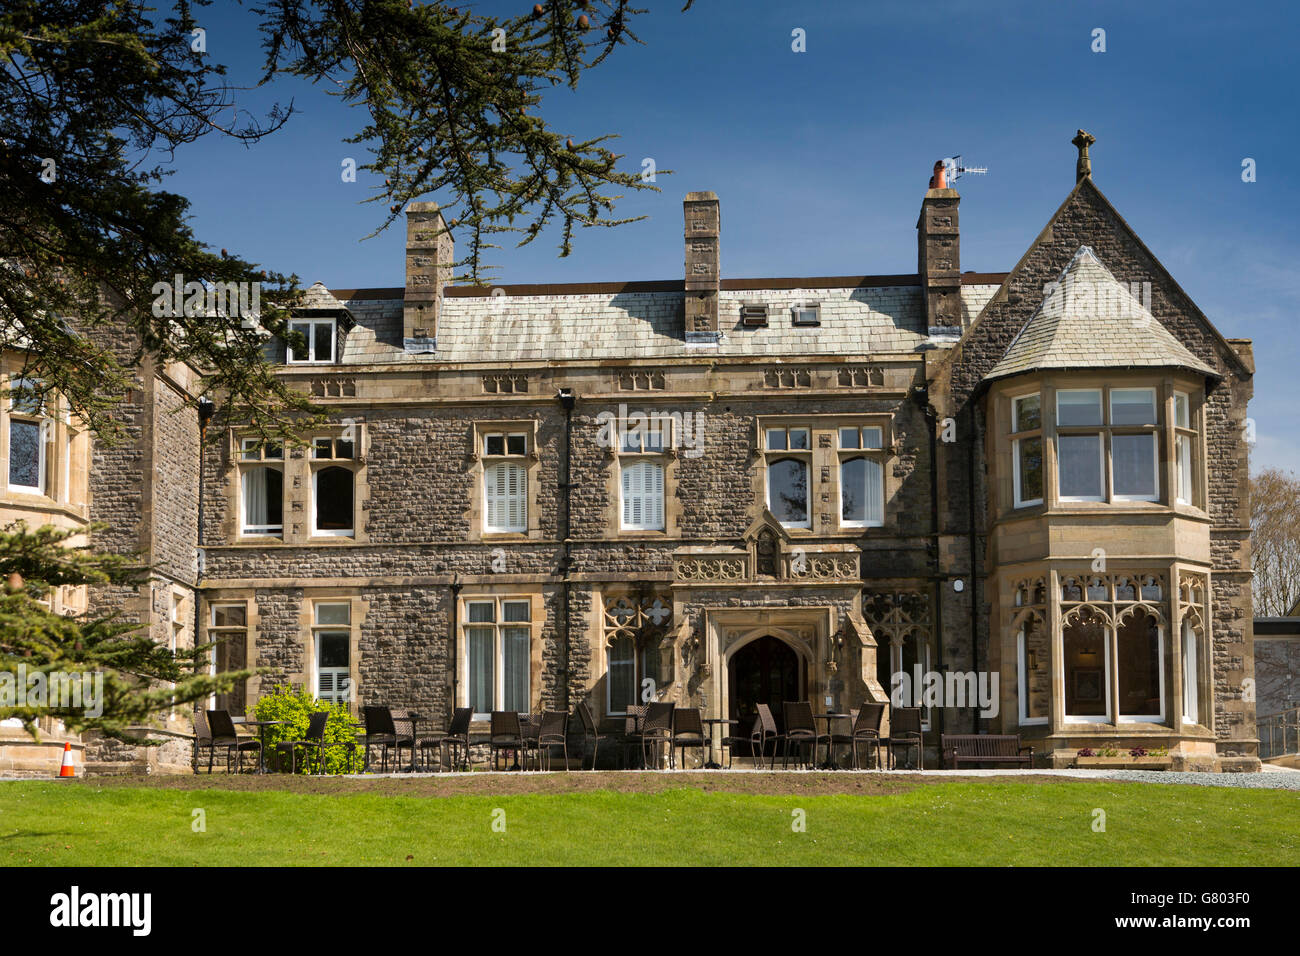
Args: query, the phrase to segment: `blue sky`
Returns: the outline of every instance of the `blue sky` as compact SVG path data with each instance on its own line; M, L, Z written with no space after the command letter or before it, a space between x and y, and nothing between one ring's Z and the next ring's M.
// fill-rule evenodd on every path
M1012 267L1073 185L1075 128L1093 132L1093 180L1226 337L1253 338L1258 369L1251 411L1258 439L1251 466L1300 469L1297 301L1300 297L1296 111L1292 45L1300 27L1300 4L1250 2L1113 3L699 0L694 10L647 1L635 28L646 45L623 48L583 80L576 92L556 90L542 104L550 123L577 139L616 131L623 167L636 173L652 157L661 191L627 195L616 212L649 219L615 229L582 231L569 258L557 259L558 233L490 252L500 282L559 282L681 278L682 195L711 188L721 199L724 277L907 273L916 271L915 221L933 161L957 153L989 173L962 178L962 269L1002 272ZM404 234L399 226L366 241L385 209L363 202L374 179L342 182L342 160L366 161L365 147L343 142L365 119L320 88L286 82L241 98L252 109L292 97L300 111L285 129L250 148L209 138L180 152L165 187L191 197L195 229L206 243L334 288L402 285ZM200 16L210 57L227 65L236 83L255 80L261 51L248 7L220 0ZM530 3L461 3L483 12L509 13ZM1242 182L1242 160L1256 161L1256 182ZM806 53L791 50L796 27L806 32ZM1092 52L1095 28L1105 29L1106 52Z

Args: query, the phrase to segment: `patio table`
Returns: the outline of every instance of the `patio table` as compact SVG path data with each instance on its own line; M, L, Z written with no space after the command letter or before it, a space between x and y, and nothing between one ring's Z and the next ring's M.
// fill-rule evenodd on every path
M832 741L834 721L840 719L850 719L851 715L837 712L827 712L829 713L814 714L814 720L826 720L827 749L826 760L817 766L821 769L834 770L839 768L838 764L834 759L834 746Z
M268 773L265 764L265 755L267 747L266 734L266 727L288 724L288 721L280 720L251 720L245 719L241 722L241 726L257 727L260 745L259 754L259 764L257 773L262 774Z
M411 726L411 761L408 772L414 773L416 770L416 756L418 736L417 732L419 723L427 721L429 717L413 712L408 712L405 718L396 718L396 720L405 720L409 722Z
M702 722L710 727L709 741L710 751L710 760L704 765L706 769L722 769L721 762L715 762L713 758L716 733L715 726L736 725L740 723L740 720L725 718L709 718Z

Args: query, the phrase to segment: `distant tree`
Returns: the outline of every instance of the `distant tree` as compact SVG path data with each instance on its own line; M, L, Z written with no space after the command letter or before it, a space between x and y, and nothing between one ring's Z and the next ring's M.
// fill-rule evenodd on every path
M1300 476L1271 467L1253 476L1251 484L1251 518L1253 569L1252 587L1255 613L1260 616L1286 616L1300 600Z

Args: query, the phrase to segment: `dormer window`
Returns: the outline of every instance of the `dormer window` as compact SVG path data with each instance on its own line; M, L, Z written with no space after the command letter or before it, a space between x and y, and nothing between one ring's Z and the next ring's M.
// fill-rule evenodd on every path
M333 364L336 360L337 322L336 318L321 318L317 319L294 319L289 322L289 331L300 334L306 341L302 349L295 349L291 343L287 348L286 356L288 364Z

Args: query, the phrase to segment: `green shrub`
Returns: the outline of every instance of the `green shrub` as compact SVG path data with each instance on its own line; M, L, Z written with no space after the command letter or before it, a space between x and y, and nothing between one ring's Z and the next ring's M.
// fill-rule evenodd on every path
M322 711L329 712L325 733L325 742L353 742L362 729L346 705L335 705L324 703L305 691L297 691L285 686L278 686L268 695L261 697L254 708L254 719L286 721L284 724L265 728L267 766L286 771L290 768L289 753L277 753L276 744L283 741L306 739L310 714ZM325 772L332 774L348 773L352 767L352 755L348 747L327 747L325 753ZM299 748L298 773L305 773L303 755L306 754L314 770L317 752ZM358 748L355 767L359 769L362 754Z

